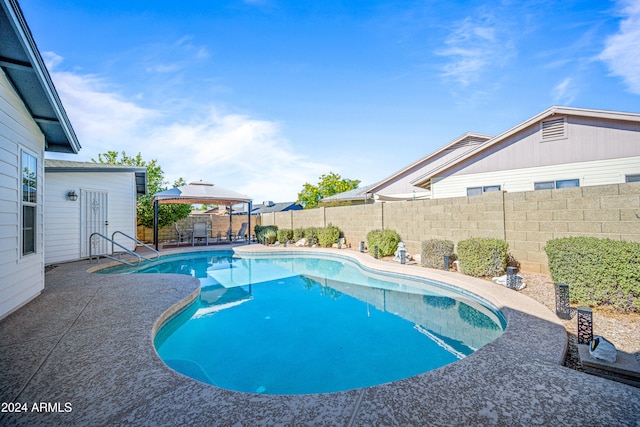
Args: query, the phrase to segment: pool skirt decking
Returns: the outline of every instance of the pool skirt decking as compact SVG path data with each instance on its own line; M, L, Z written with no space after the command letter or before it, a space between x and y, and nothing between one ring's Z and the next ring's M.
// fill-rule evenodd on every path
M369 267L425 276L461 287L479 295L501 309L508 323L502 336L463 360L405 380L368 388L330 394L275 396L232 392L204 384L172 371L158 357L153 346L153 334L170 311L194 298L199 288L198 279L177 275L101 275L88 272L89 261L62 264L46 272L46 288L41 295L0 322L0 393L2 402L27 403L27 412L0 412L0 425L181 425L333 425L342 426L403 425L639 425L640 389L561 367L566 347L566 334L559 320L545 307L525 296L497 285L458 274L379 261L355 251L327 251L354 258ZM249 245L235 249L252 252L270 250L260 245ZM318 250L285 248L309 252Z

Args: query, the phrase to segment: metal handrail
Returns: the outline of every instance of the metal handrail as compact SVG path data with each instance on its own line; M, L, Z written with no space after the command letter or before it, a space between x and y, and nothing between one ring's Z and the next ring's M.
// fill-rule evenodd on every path
M139 266L142 259L150 261L156 261L160 256L159 252L140 241L120 231L115 231L110 238L98 232L92 233L89 238L89 261L92 262L94 258L99 259L100 256L132 266ZM151 258L143 256L132 251L121 244L115 241L116 234L120 234L136 243L146 247L156 254L156 258ZM111 254L98 254L94 255L92 252L93 246L92 241L95 235L111 242ZM117 254L126 253L137 258L137 263L130 262L114 256L116 254L115 250L115 246L117 246L123 250Z
M150 250L156 254L156 258L149 258L141 255L135 254L144 259L150 261L157 260L160 256L159 251L158 251L137 239L130 236L123 232L119 231L115 231L112 235L111 239L112 245L112 255L114 251L113 245L116 244L121 247L122 246L115 242L115 234L119 234L133 241L137 244L145 247ZM128 252L131 251L124 249Z
M131 266L136 266L140 264L141 260L141 256L135 253L118 243L114 241L108 237L98 232L95 232L90 235L89 240L89 260L91 263L94 257L92 253L92 249L93 245L91 243L94 236L98 236L108 241L112 242L112 254L113 252L113 245L115 244L121 248L127 253L136 257L137 259L137 263L132 263L115 257L110 254L96 254L95 257L97 261L101 255L102 256Z

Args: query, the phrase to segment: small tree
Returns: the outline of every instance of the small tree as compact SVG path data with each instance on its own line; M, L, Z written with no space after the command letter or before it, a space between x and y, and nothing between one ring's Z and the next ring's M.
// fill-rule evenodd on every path
M318 206L319 201L323 198L337 194L357 188L360 183L360 180L354 180L343 178L338 174L331 172L328 174L324 174L320 177L317 185L313 185L308 183L304 183L303 190L298 195L297 203L301 205L306 209L314 208Z
M152 201L153 195L167 189L164 179L164 173L155 159L148 162L142 159L140 152L134 157L129 156L124 152L108 151L105 153L98 154L98 160L92 159L94 163L121 165L140 167L145 167L147 171L147 194L137 196L137 223L149 228L154 227L154 209ZM159 227L164 227L170 225L174 222L187 217L191 211L191 204L168 204L159 206L159 216L158 214ZM174 187L186 185L186 182L181 178L174 182ZM118 157L121 153L122 157Z

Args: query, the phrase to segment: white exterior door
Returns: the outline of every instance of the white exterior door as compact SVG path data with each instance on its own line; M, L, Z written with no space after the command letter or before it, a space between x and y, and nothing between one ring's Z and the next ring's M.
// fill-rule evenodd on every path
M108 229L108 192L81 190L81 201L82 205L81 218L81 257L88 257L91 244L91 254L96 255L105 254L110 252L110 246L107 240L99 236L95 236L89 241L92 234L97 232L109 238Z

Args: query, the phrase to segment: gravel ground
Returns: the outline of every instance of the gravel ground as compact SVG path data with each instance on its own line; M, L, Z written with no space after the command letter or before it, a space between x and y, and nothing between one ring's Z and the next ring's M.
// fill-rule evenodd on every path
M634 354L640 362L640 313L624 314L618 313L606 307L602 308L593 308L593 329L594 335L600 335L613 343L618 351ZM527 286L520 292L538 301L555 313L555 297L554 284L551 278L545 275L519 272ZM576 370L583 371L578 355L577 344L577 319L575 314L572 318L563 322L568 334L568 350L564 365Z

